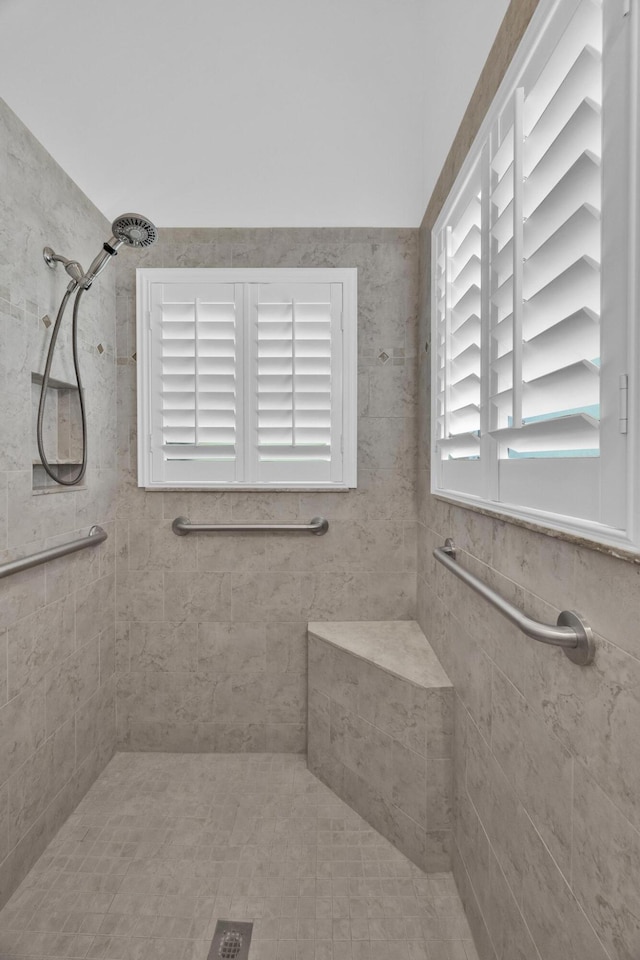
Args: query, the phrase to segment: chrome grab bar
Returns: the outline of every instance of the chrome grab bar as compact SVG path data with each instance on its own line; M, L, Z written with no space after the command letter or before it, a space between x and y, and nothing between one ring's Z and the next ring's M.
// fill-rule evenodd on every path
M540 642L561 647L568 658L576 664L585 665L592 663L595 653L595 643L592 630L586 621L574 611L561 611L556 625L546 624L532 619L487 585L457 563L455 546L452 539L448 538L444 546L433 549L433 557L486 600L511 622L529 637Z
M324 535L328 531L329 523L325 518L315 517L308 523L215 523L211 524L193 523L186 517L176 517L172 524L172 531L179 536L184 536L193 532L236 532L259 531L293 531L308 532L320 536Z
M104 529L94 524L86 536L59 546L52 547L23 558L5 563L0 565L0 579L54 559L64 556L91 546L96 546L106 540L108 535Z

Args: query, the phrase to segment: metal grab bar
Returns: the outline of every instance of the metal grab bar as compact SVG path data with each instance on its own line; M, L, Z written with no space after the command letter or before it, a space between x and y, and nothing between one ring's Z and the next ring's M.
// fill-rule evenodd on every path
M89 535L59 546L49 548L18 560L11 561L0 565L0 579L54 559L64 556L91 546L96 546L106 540L108 535L104 529L99 526L95 525L90 528Z
M511 622L529 637L540 642L561 647L569 659L576 664L585 665L592 663L595 653L595 643L592 630L585 620L574 611L561 611L556 625L546 624L532 619L487 585L457 563L455 546L452 539L448 538L443 546L434 549L433 556L450 571L486 600Z
M259 531L291 531L308 532L320 536L324 535L328 531L329 523L327 519L320 517L315 517L308 523L215 523L211 524L193 523L186 517L177 517L172 524L172 531L179 536L184 536L193 532L236 532Z

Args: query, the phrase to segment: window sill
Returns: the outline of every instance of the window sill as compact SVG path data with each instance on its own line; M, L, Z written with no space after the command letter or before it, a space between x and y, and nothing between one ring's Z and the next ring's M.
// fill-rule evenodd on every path
M304 493L315 492L324 493L328 492L341 493L347 493L358 488L339 485L303 485L281 486L246 486L221 484L217 485L197 486L199 485L145 486L141 488L148 492L215 492L244 493L248 492L259 493Z
M636 565L640 565L640 554L622 544L618 546L612 543L606 543L589 537L586 533L580 534L548 526L533 519L507 512L501 509L492 509L484 504L448 496L444 493L431 491L431 495L436 499L460 508L478 513L489 518L505 522L557 539L562 540L587 549L593 550Z

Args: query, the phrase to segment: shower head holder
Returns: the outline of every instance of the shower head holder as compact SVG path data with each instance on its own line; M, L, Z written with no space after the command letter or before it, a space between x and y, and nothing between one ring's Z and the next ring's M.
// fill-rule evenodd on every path
M59 254L56 254L51 247L47 246L43 250L43 257L47 265L50 269L55 270L58 263L62 263L65 269L68 274L77 285L84 276L84 271L79 261L71 260Z

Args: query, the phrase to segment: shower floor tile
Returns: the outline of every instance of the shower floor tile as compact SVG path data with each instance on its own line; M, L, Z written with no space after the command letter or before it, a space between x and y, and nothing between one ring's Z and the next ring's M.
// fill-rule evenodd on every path
M89 960L206 960L218 918L254 922L249 960L478 960L451 874L423 874L308 771L303 757L291 755L125 754L116 755L0 914L0 960L28 957L85 958Z

